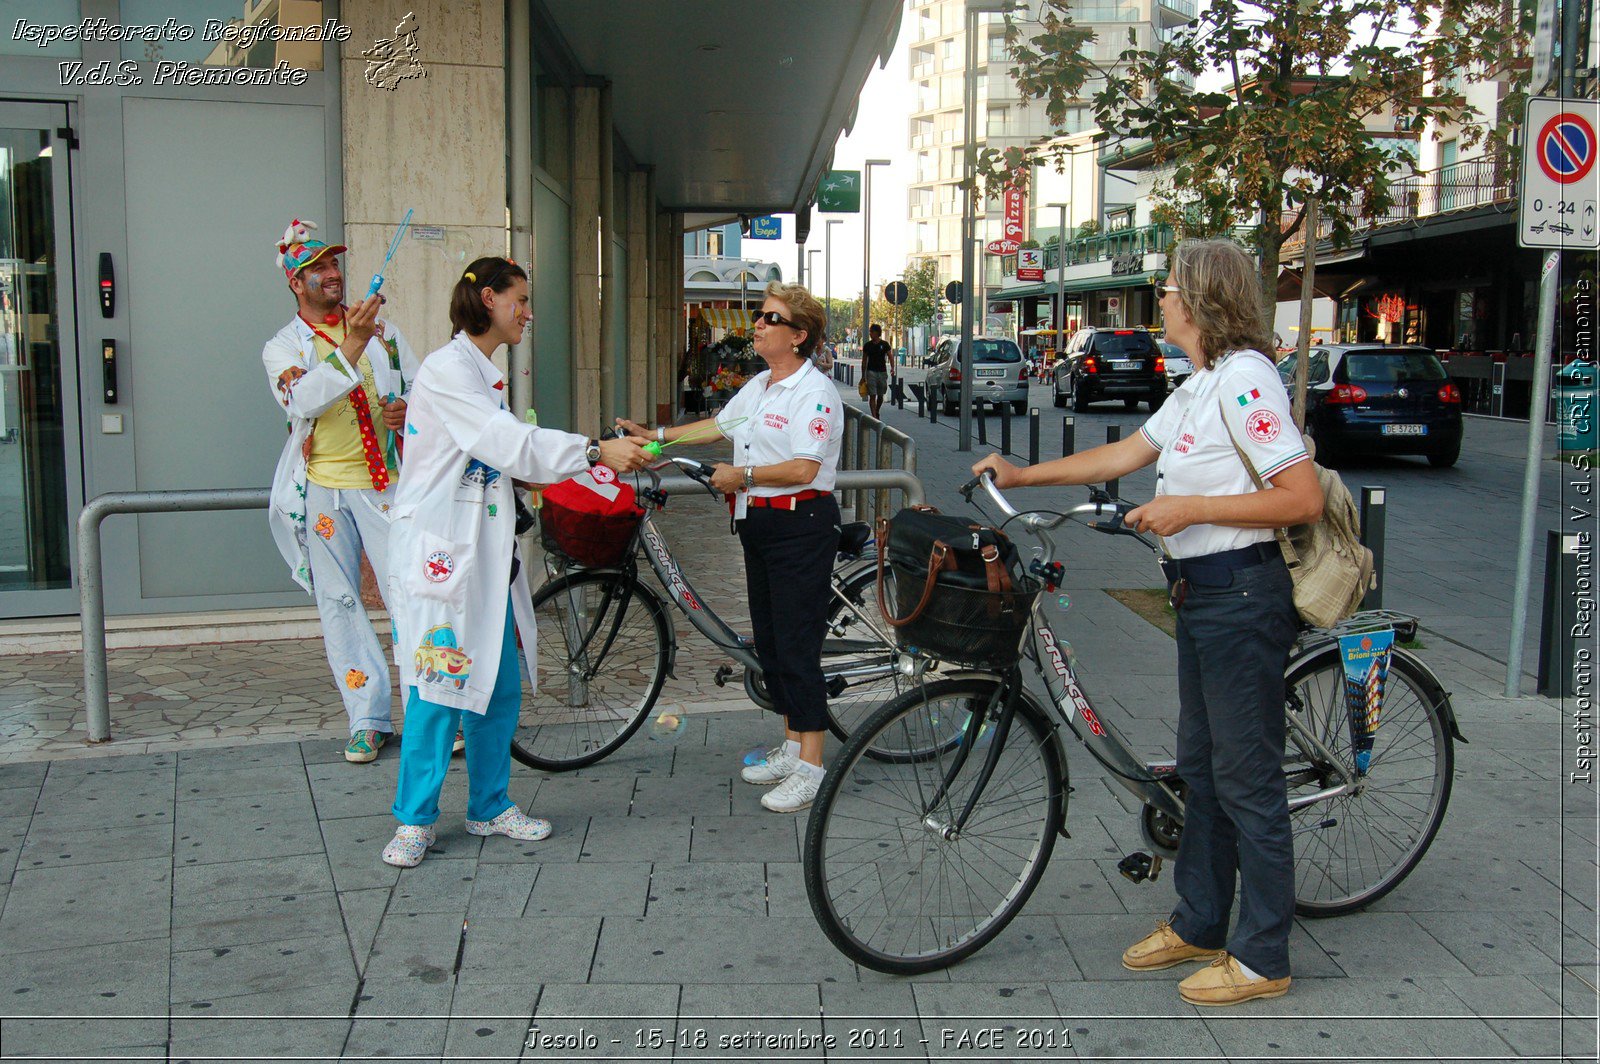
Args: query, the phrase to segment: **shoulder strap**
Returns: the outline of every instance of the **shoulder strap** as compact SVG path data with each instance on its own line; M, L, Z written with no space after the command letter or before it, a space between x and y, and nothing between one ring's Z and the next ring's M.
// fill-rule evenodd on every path
M1228 421L1227 410L1220 393L1218 399L1219 414L1224 428L1236 453L1240 459L1258 491L1266 490L1266 486L1250 459L1240 446ZM1276 527L1274 534L1285 556L1286 563L1292 568L1298 564L1298 556L1285 529Z

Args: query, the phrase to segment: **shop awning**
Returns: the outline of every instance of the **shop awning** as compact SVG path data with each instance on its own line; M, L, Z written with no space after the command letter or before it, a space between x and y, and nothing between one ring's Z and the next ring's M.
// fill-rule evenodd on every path
M1302 271L1285 268L1279 274L1276 297L1277 302L1298 301L1302 296L1303 278ZM1336 299L1339 287L1344 283L1344 278L1337 276L1327 277L1319 274L1312 286L1316 296L1321 298Z
M709 325L716 328L741 331L749 329L751 325L751 311L734 308L717 308L700 306L697 315Z
M1133 288L1149 285L1157 274L1151 270L1137 273L1118 275L1108 275L1068 280L1062 288L1066 293ZM986 294L990 302L1010 302L1022 298L1054 295L1059 287L1051 281L998 291L991 291Z

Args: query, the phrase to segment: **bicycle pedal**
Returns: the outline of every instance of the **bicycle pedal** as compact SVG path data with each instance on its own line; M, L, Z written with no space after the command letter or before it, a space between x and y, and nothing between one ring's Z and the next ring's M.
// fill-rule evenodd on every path
M827 695L830 700L838 698L850 685L849 681L843 676L835 675L827 679L826 685Z
M1118 870L1124 877L1134 883L1153 882L1157 880L1163 863L1162 857L1140 851L1128 855L1119 861Z
M713 681L718 688L726 686L734 671L731 666L724 665L718 667L715 671L713 677Z

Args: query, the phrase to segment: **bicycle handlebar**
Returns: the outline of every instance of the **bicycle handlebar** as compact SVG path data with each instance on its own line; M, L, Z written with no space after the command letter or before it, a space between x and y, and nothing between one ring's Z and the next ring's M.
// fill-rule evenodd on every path
M973 491L982 486L996 508L1008 518L1018 520L1046 544L1046 562L1052 559L1053 547L1042 534L1051 531L1070 519L1081 519L1088 528L1108 534L1120 534L1132 536L1154 552L1159 552L1159 548L1141 533L1125 524L1126 514L1135 508L1132 504L1112 498L1102 490L1091 487L1091 501L1072 508L1063 513L1047 515L1032 511L1019 511L1007 500L994 483L995 478L993 470L986 470L961 487L960 492L970 504Z

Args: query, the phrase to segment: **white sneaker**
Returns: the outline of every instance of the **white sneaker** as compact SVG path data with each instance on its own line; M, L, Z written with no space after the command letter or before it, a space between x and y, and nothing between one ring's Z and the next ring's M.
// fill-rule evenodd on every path
M792 813L810 808L819 790L822 780L803 770L797 770L783 780L781 784L762 796L761 803L766 809L777 812Z
M781 743L768 752L765 759L755 764L744 767L741 772L741 778L748 783L760 785L770 785L780 783L796 771L799 764L799 757L786 753L785 745Z

